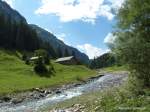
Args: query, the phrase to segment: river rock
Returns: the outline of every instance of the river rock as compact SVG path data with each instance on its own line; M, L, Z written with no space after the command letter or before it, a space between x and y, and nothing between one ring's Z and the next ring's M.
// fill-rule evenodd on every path
M41 93L45 93L45 90L40 89L39 92Z
M33 88L33 91L42 92L44 92L39 88Z
M33 91L39 91L41 89L39 88L33 88Z
M51 94L53 93L49 90L48 92L46 89L44 93L46 95Z
M33 88L33 91L36 91L40 93L45 93L46 90L45 90L38 88Z
M33 95L34 99L40 99L40 98L39 94L35 94Z
M17 104L23 102L23 98L14 98L14 100L13 98L11 102L14 104Z
M6 101L4 102L9 102L11 99L11 97L7 96L4 97L0 100Z
M58 94L63 93L59 90L58 90L54 93Z
M39 97L41 98L45 97L45 94L40 94Z
M81 85L83 84L77 83L79 84L75 84L72 86L77 87Z

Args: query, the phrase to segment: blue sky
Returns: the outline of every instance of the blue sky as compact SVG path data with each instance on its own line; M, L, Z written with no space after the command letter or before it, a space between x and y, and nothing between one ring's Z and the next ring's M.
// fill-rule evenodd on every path
M79 49L81 51L85 53L90 57L88 58L93 58L102 54L109 51L109 50L106 45L106 43L111 43L114 39L115 37L110 33L114 30L115 22L115 16L112 12L114 9L117 13L117 11L121 6L124 0L3 0L10 4L13 8L20 12L27 20L29 24L35 24L53 33L54 34L65 43Z

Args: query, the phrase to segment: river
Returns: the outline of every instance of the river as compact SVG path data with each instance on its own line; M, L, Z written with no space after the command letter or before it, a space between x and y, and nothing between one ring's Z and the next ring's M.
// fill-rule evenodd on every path
M68 99L70 99L92 91L103 90L104 88L108 88L116 86L118 86L127 78L127 74L119 74L115 75L109 74L107 74L103 76L96 79L94 79L90 81L89 82L79 86L68 89L58 94L49 95L46 97L42 99L27 102L23 102L19 104L15 105L10 105L12 104L1 106L0 107L0 112L38 112L42 109L46 108L53 104L64 101Z

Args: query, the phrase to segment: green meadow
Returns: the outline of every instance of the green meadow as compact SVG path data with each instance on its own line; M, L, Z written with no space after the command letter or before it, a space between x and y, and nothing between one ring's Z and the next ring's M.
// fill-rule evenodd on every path
M32 65L26 65L24 61L23 61L19 58L21 54L17 53L19 52L14 52L10 51L0 50L0 95L5 94L22 91L30 90L30 89L38 87L38 88L51 87L59 86L60 85L72 83L80 81L85 80L90 77L96 75L96 71L91 70L86 67L82 65L71 65L67 66L52 62L53 65L56 72L50 77L42 77L35 73Z

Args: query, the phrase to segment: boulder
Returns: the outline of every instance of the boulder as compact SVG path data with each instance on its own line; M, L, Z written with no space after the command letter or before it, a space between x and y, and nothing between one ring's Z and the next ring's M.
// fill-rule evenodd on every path
M33 95L34 99L40 99L40 96L37 94L35 94Z
M77 83L79 84L75 84L72 86L77 87L81 85L83 84Z
M33 91L38 91L36 92L44 93L46 91L39 88L33 88Z
M45 90L44 93L46 95L51 94L53 92Z
M58 94L63 93L59 90L58 90L54 93Z
M14 100L13 98L11 102L14 104L17 104L23 102L23 99L21 98L14 98Z
M40 94L39 97L41 98L45 97L45 94Z
M33 88L33 91L40 91L40 88Z
M8 102L12 99L10 98L12 97L6 96L2 98L3 101Z

